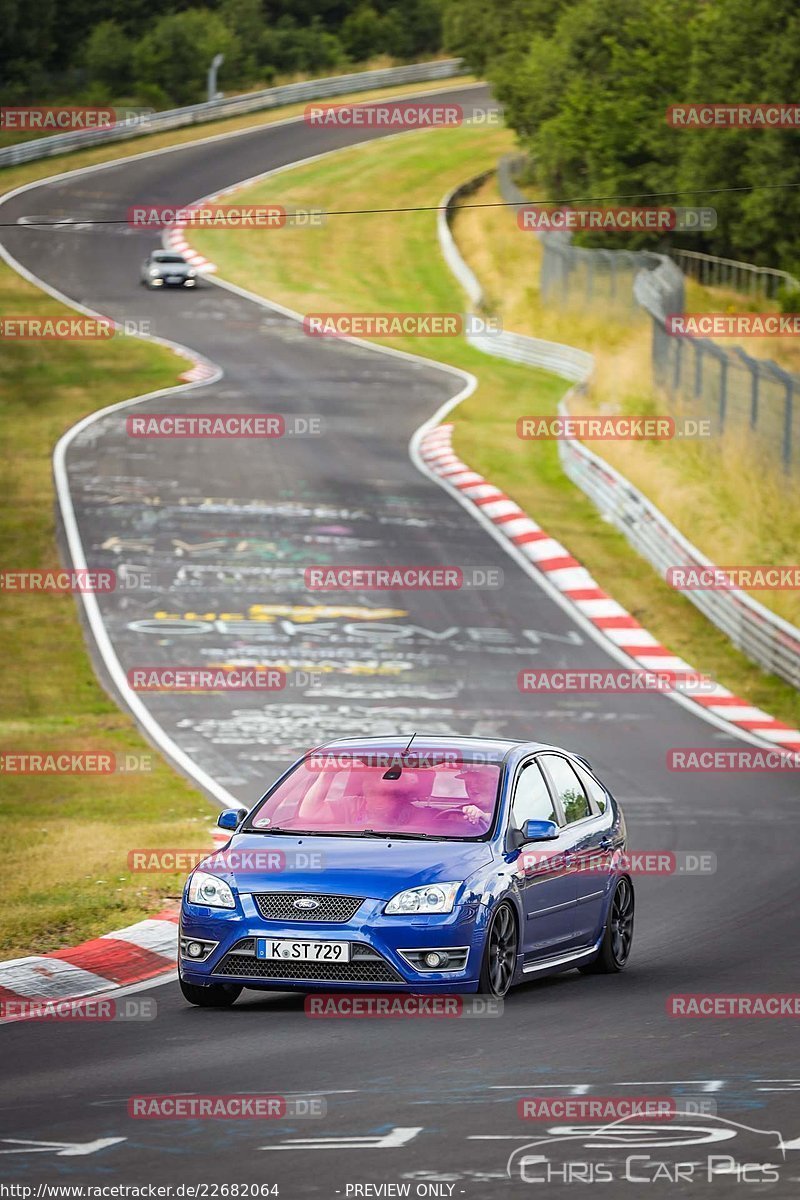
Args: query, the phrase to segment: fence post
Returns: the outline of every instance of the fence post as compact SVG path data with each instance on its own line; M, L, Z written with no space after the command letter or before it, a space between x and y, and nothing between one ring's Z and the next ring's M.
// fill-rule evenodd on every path
M675 360L674 365L673 388L675 395L679 394L681 371L682 347L682 336L678 335L675 340Z
M696 400L700 397L702 390L703 356L702 344L699 340L694 346L695 358L694 389L694 394Z

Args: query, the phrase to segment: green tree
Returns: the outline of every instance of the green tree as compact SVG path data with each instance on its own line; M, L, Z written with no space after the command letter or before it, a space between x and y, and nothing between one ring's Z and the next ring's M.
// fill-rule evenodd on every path
M194 9L164 16L138 42L134 51L136 84L163 89L172 102L181 105L197 102L205 98L206 76L210 62L217 53L224 53L227 62L236 60L241 51L239 41L218 14L204 9ZM225 86L224 65L220 77L220 85Z
M716 253L794 269L800 261L800 143L800 134L786 130L711 129L682 130L679 186L692 191L698 203L711 203L718 212L718 227L708 238L708 248ZM700 9L693 24L692 48L686 87L680 99L697 102L794 101L800 76L800 15L793 0L726 0ZM704 188L757 187L759 191L720 193L710 197ZM782 189L781 184L796 185Z
M239 51L235 58L225 64L226 79L235 84L248 85L254 81L257 70L257 49L265 28L261 0L222 0L220 15L226 26L237 40Z
M41 0L37 7L36 19L32 20L28 5L22 0L0 0L0 61L2 65L2 82L0 86L0 96L4 103L23 103L38 99L45 93L48 81L48 65L55 49L54 32L55 10L54 0Z
M124 95L132 82L133 56L133 47L128 37L116 21L107 20L94 27L84 48L84 61L90 81L95 81L101 84L113 95Z
M388 33L385 22L378 12L370 4L362 4L346 17L341 28L341 41L349 57L356 62L366 60L385 51Z

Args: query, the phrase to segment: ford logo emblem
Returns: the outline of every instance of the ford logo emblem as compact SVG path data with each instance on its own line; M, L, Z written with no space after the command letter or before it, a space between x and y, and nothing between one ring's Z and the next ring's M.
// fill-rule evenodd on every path
M293 906L295 909L307 911L317 909L320 905L319 900L309 897L299 897L293 901Z

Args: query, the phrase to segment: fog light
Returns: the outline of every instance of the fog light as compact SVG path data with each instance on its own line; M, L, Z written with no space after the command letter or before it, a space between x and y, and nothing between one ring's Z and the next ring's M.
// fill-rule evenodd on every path
M204 948L202 944L193 940L187 945L187 950L189 957L196 958L202 957L204 952Z
M424 960L427 967L435 968L446 965L447 960L447 955L443 953L433 951L426 953Z

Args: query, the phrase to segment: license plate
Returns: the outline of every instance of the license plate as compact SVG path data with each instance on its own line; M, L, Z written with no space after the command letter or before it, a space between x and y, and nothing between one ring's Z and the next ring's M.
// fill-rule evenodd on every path
M268 939L258 938L256 942L256 958L261 959L301 962L344 963L350 961L350 943L343 941L319 941Z
M183 283L183 276L171 276L167 278L167 282L172 283Z

